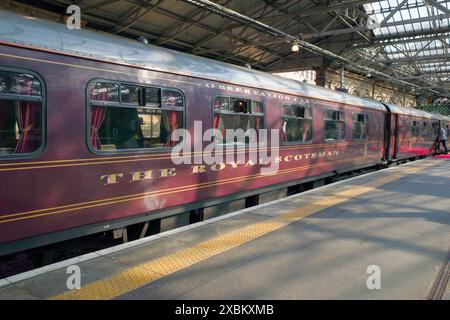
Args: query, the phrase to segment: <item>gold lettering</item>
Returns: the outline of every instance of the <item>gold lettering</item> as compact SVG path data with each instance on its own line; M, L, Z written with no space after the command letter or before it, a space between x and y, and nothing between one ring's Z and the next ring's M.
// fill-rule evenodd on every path
M298 154L294 156L294 160L296 160L297 161L302 159L304 157L300 154Z
M317 158L317 153L312 153L311 155L311 159L313 159Z
M149 171L144 171L132 172L131 174L132 178L130 182L132 182L144 180L148 180L153 178L153 171L151 170L147 170Z
M233 168L237 168L239 163L240 162L236 162L232 161L234 162L230 162L230 164L232 167Z
M247 161L247 163L245 165L245 167L250 166L256 165L255 164L252 160L251 160Z
M275 163L279 163L282 162L282 158L283 157L279 156L275 158Z
M102 181L105 177L106 179L106 183L104 185L116 184L118 183L117 179L123 177L123 173L117 173L116 174L102 175L101 178Z
M214 171L218 171L222 170L227 166L223 163L216 163L212 165L211 166L211 170Z
M176 168L169 168L165 169L161 169L161 177L175 176L176 174Z
M193 172L191 173L195 174L200 173L205 173L206 171L206 166L204 165L195 165L191 168L193 168Z
M293 156L291 155L289 155L285 157L284 160L286 162L287 162L291 161Z

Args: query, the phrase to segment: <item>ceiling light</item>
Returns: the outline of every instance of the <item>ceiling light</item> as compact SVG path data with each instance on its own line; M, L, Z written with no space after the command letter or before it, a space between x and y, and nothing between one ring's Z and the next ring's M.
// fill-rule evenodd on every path
M298 43L294 43L291 49L292 52L298 52L300 49Z
M144 36L140 36L137 40L138 41L148 45L150 42L149 38Z

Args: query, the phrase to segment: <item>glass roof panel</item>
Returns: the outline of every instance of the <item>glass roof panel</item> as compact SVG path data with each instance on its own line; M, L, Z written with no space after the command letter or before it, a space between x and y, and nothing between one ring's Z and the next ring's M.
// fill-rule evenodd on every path
M450 31L446 29L450 27L450 18L437 19L433 17L449 13L439 9L439 5L450 9L450 1L442 0L433 0L439 4L436 7L433 2L425 0L409 0L400 7L399 6L402 0L384 0L363 5L368 15L373 15L380 24L387 17L392 14L392 16L382 25L378 28L372 30L375 37L383 37L384 50L387 54L387 58L393 60L405 58L414 58L414 63L420 70L431 72L438 70L450 70L450 63L445 60L450 60L449 57L443 57L442 61L438 60L419 60L431 56L442 56L450 53ZM443 34L442 41L436 38L439 34ZM442 32L438 29L444 29L445 33ZM410 33L418 33L416 36ZM442 45L444 41L447 46Z

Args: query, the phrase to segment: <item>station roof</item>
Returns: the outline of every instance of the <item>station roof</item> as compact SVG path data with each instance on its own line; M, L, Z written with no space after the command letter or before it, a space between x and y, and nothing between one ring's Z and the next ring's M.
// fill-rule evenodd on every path
M404 70L418 77L423 77L435 81L437 85L448 86L450 81L450 1L426 0L387 0L368 3L363 5L368 15L379 25L389 21L388 26L373 28L374 37L379 39L378 46L385 54L385 60L399 66ZM392 41L392 39L399 39L404 41Z
M450 33L449 20L450 16L449 1L443 0L301 0L213 0L214 3L276 29L364 66L370 67L386 74L397 80L405 81L415 86L415 93L424 93L450 97L449 37ZM291 52L292 42L254 27L252 23L236 21L228 17L220 10L211 10L203 4L204 0L80 0L75 2L80 6L83 28L91 28L135 39L141 36L147 36L152 44L243 66L248 65L254 69L273 72L313 69L324 66L338 67L340 62L320 54L301 49L297 52ZM9 0L7 5L0 5L9 10L19 10L62 22L67 15L66 8L75 1L67 0ZM52 15L43 15L44 11Z

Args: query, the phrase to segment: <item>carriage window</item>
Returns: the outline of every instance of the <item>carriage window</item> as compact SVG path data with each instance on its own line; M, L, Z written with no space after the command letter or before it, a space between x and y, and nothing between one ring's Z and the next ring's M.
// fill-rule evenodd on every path
M312 142L312 124L313 124L311 108L300 105L282 105L282 124L281 137L283 142L291 143L295 143Z
M363 114L355 113L353 116L353 139L358 140L367 140L369 136L369 123L368 116L367 114Z
M435 138L439 133L439 130L440 126L438 121L437 123L436 121L432 123L432 129L430 131L430 136L431 138Z
M91 101L114 102L119 102L119 88L118 84L112 83L95 83L91 88L91 93L90 97Z
M249 129L254 129L256 134L258 130L264 128L264 107L262 102L239 98L227 97L220 96L215 98L214 103L214 128L219 130L223 139L221 142L217 136L216 138L218 142L229 143L233 143L237 141L227 141L226 132L227 129L241 129L245 132Z
M141 88L137 86L127 85L121 85L120 88L120 102L126 104L141 105L142 103L140 99L141 94L142 92Z
M423 137L428 137L429 135L429 130L430 132L428 125L428 123L424 121L424 122L421 123L420 130L420 135Z
M180 92L173 90L118 83L102 82L95 82L90 85L90 117L91 121L90 134L90 143L94 149L105 151L172 147L180 141L172 141L171 136L175 129L183 127L184 100Z
M0 156L19 154L26 154L35 152L41 147L43 138L43 114L42 110L43 100L43 92L41 83L38 78L31 74L18 72L4 71L0 70Z
M324 133L325 141L329 142L336 141L345 140L345 112L329 110L324 113L325 128Z
M418 137L419 135L419 125L418 121L412 121L411 126L411 136L414 137Z

